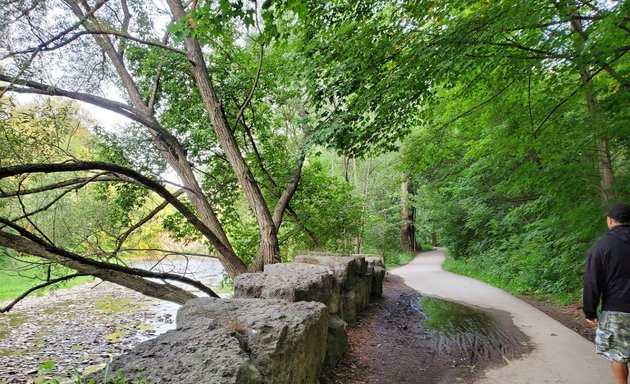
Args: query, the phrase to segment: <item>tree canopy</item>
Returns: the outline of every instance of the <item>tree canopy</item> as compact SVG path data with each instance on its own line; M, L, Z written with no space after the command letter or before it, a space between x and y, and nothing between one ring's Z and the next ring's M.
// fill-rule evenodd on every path
M476 267L490 262L503 279L523 275L522 285L535 290L567 292L576 287L580 254L601 228L595 218L610 201L628 199L627 179L630 24L628 2L566 0L542 1L333 1L288 0L264 3L222 0L192 1L168 0L164 5L138 0L6 0L0 13L0 90L3 102L2 191L0 245L49 260L88 275L101 268L118 272L116 277L98 276L135 289L131 281L151 274L116 264L135 231L157 223L178 241L204 241L231 277L282 260L300 248L359 251L363 242L371 251L400 248L436 235L454 258ZM31 94L74 100L103 108L120 115L116 130L91 123L80 131L91 140L82 151L59 150L69 140L75 120L63 116L73 104L41 105L26 119L10 105L12 94ZM99 202L109 230L77 240L51 236L56 226L44 224L53 208L68 205L72 194L87 201ZM159 297L163 288L171 291L170 301L184 302L188 296L168 283L145 292ZM401 244L394 228L407 228ZM164 180L168 170L176 175L178 182ZM106 225L93 218L85 228ZM543 278L540 284L532 279L534 269Z

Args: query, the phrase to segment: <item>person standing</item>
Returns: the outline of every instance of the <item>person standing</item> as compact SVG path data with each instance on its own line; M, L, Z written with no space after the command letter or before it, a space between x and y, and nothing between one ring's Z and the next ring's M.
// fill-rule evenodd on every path
M588 251L584 276L583 309L587 322L596 328L596 353L611 361L613 373L617 384L627 384L628 374L628 363L630 359L630 206L623 204L616 204L610 208L606 214L609 231L602 236ZM600 303L602 312L599 318L597 310Z

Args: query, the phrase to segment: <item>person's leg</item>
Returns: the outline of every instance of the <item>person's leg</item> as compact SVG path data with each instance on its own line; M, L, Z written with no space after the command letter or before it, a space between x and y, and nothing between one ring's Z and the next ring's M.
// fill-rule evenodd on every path
M628 374L628 368L627 364L623 363L612 362L612 369L615 377L616 383L617 384L627 384Z

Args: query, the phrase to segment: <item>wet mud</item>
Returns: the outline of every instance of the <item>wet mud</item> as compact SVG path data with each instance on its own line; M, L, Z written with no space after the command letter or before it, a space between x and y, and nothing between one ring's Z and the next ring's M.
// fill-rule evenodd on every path
M513 324L509 315L505 313L466 306L455 302L421 296L418 292L405 285L399 277L390 275L386 278L382 299L374 303L360 321L349 329L350 351L338 367L324 371L321 380L323 384L395 383L434 384L470 383L480 377L487 368L500 366L527 353L531 350L527 337Z
M480 365L499 364L506 360L510 360L518 357L530 350L527 337L514 326L508 314L498 311L492 311L432 297L419 297L417 309L424 314L425 320L421 322L420 326L430 333L435 342L434 346L436 353L454 358L473 366ZM415 300L411 305L415 307Z

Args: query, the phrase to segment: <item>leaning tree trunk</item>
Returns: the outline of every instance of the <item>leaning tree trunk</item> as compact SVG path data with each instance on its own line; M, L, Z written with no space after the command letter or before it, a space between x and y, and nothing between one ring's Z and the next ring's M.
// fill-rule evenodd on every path
M43 246L25 238L4 231L0 231L0 246L11 248L32 255L38 256L69 268L73 269L82 274L91 275L99 278L136 291L148 296L170 301L179 304L183 304L197 296L181 288L168 283L162 284L141 277L133 273L133 269L121 266L114 266L121 270L112 269L112 266L105 263L89 260L83 262L53 253L48 250ZM124 270L129 270L129 272L124 272Z
M189 58L192 64L190 69L200 92L205 108L209 115L211 125L217 134L221 146L249 203L251 209L257 221L261 238L258 253L260 260L255 261L257 265L280 262L280 253L276 228L273 222L272 217L259 187L242 155L235 138L227 122L222 105L216 94L203 57L203 52L197 39L187 35L184 39ZM184 7L179 0L168 0L168 5L174 18L181 19L186 15Z
M88 31L95 32L93 36L94 40L111 61L132 104L144 117L145 123L163 159L173 168L184 185L187 196L204 224L212 231L221 244L209 239L219 253L219 259L230 277L234 277L246 271L246 266L238 257L234 251L214 211L204 196L187 158L186 152L177 139L161 126L154 116L152 106L146 104L137 86L120 55L116 51L115 47L108 35L98 33L102 27L102 23L92 14L86 14L87 10L82 10L80 2L73 0L65 0L66 4L71 8L77 17L85 19L84 26Z

